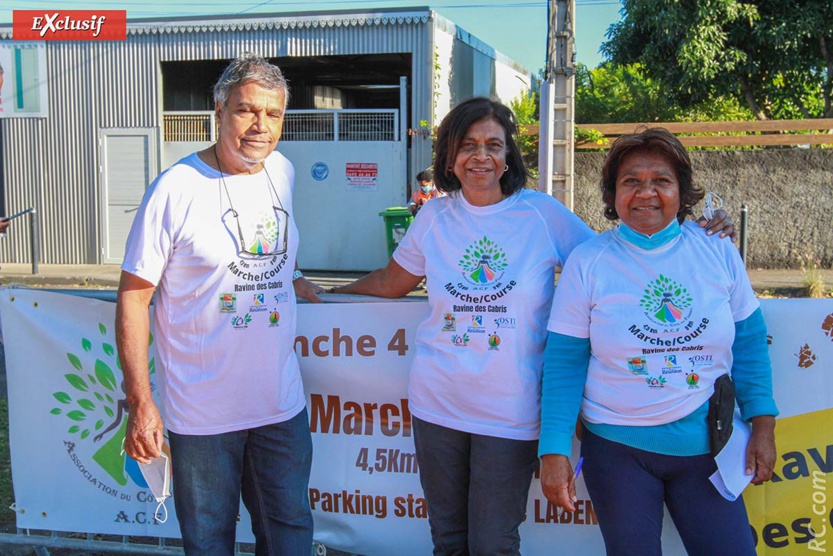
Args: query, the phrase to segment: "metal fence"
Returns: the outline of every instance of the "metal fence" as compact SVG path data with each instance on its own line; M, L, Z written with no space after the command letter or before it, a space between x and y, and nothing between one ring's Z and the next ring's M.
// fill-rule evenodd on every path
M281 141L328 141L332 142L387 141L399 141L399 111L394 109L379 109L377 110L306 110L288 111L285 117ZM211 111L201 111L185 112L163 112L164 130L164 140L168 142L198 141L203 142L216 140L216 122L215 113Z
M165 112L163 117L164 135L164 140L174 142L197 141L209 141L214 142L216 138L216 122L215 113L210 111L190 112L179 111L175 112Z

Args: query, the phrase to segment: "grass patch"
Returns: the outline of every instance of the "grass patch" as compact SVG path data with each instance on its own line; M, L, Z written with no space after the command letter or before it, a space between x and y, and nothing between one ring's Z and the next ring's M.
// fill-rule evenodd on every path
M803 281L806 297L813 298L821 298L826 296L826 287L820 271L817 267L812 267L804 270Z

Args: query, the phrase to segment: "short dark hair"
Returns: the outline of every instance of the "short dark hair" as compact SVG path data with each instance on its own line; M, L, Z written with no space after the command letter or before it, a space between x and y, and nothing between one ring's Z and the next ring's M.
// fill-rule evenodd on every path
M434 182L441 191L449 192L461 189L461 183L453 172L454 162L466 133L472 125L483 120L491 119L497 122L504 130L506 138L506 162L508 169L500 178L501 191L505 195L510 195L525 187L529 174L523 163L521 152L514 139L517 132L517 124L515 116L509 108L499 102L483 97L474 97L461 103L451 110L442 121L437 132L434 167L437 171Z
M226 67L213 89L214 101L225 108L232 89L250 83L254 83L269 90L283 91L286 105L289 100L289 89L286 80L278 66L270 63L265 59L251 52L246 52L235 59Z
M434 174L432 169L429 168L422 171L417 174L416 179L418 182L429 181L434 181Z
M692 207L698 203L704 196L702 188L694 182L691 161L685 148L677 137L664 128L657 127L645 129L636 133L623 135L616 139L608 153L602 169L601 186L605 217L611 221L620 218L615 208L616 182L621 161L627 156L634 153L655 153L665 157L674 168L679 186L680 207L677 213L677 222L682 223L687 215L693 215Z

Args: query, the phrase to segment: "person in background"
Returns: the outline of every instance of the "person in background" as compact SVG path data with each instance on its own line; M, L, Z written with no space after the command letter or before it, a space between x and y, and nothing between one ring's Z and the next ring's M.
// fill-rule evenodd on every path
M344 286L331 288L332 293L359 293L391 298L404 296L425 277L433 285L428 294L429 315L416 331L416 352L409 377L409 399L420 478L425 495L435 555L484 554L520 554L519 526L525 518L528 491L537 459L540 412L540 384L548 314L553 294L555 271L578 245L596 235L588 226L553 197L525 187L528 175L515 139L517 124L511 110L499 102L480 97L467 100L452 109L439 126L436 145L435 178L439 189L449 194L425 204L386 266ZM723 226L715 222L712 229L719 232Z
M743 500L727 501L708 480L717 467L710 451L707 417L716 379L731 373L742 418L753 425L746 453L746 471L756 485L770 479L776 455L774 437L776 406L774 401L765 322L736 247L702 233L695 223L684 221L704 195L693 179L690 158L679 140L665 129L655 128L636 134L622 136L613 143L603 168L601 182L606 218L621 221L618 226L575 248L561 274L548 323L549 334L543 368L542 423L539 451L542 460L542 491L553 504L573 511L575 499L575 476L569 460L578 415L581 419L581 450L584 478L609 555L661 555L662 506L666 505L689 554L753 556L755 548Z
M240 497L251 515L257 554L309 556L312 545L313 522L308 500L312 445L298 361L293 348L296 326L296 295L316 302L321 288L307 281L296 268L298 233L293 214L294 168L275 148L280 138L289 92L280 68L249 52L232 61L213 88L219 131L218 143L185 158L159 176L147 190L129 234L118 293L116 332L129 412L124 450L142 464L160 455L167 425L173 471L174 499L186 555L233 555ZM163 380L164 422L152 397L148 366L149 306L155 288L155 339Z
M429 168L417 174L416 179L420 186L412 195L412 199L408 207L414 217L427 201L440 197L445 195L435 187L433 170Z

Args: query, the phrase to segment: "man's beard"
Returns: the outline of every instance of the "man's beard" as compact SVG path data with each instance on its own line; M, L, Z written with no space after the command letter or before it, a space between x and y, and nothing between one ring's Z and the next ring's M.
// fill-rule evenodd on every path
M265 158L254 158L241 155L240 158L244 161L248 163L255 164L263 163L265 160Z

